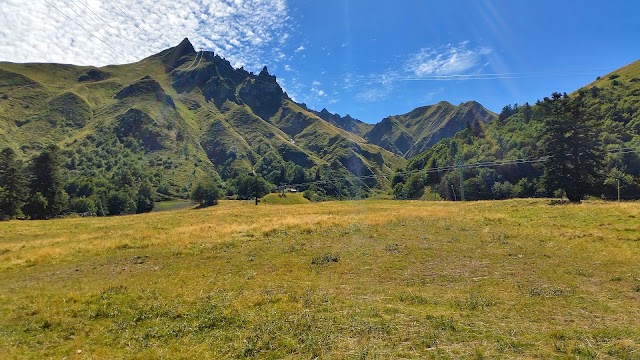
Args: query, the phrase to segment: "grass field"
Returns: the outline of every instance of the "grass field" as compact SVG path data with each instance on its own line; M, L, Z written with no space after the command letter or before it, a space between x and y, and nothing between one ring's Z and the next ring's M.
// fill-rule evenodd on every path
M496 202L411 202L371 200L294 205L275 205L225 201L213 208L107 218L82 218L47 221L16 221L0 223L0 358L68 359L163 358L537 358L640 358L640 203L586 203L579 205L550 205L549 200L515 200Z

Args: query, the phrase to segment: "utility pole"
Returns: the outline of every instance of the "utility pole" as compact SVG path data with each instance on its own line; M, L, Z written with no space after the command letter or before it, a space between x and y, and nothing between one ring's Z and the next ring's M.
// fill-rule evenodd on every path
M452 192L453 190L454 201L457 201L457 199L454 185L452 184L451 183Z
M617 181L617 199L619 203L620 201L620 178L618 178Z
M259 201L258 198L258 180L257 175L255 171L255 169L253 169L254 181L254 189L255 201L255 205L257 206Z

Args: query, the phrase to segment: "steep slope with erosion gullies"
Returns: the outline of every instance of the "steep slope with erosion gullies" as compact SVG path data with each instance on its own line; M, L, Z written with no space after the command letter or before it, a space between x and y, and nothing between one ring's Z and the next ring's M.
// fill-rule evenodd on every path
M330 122L293 102L282 89L266 67L257 75L242 69L234 69L228 61L211 52L196 52L186 38L177 46L132 64L97 67L50 64L24 64L0 63L0 148L11 147L24 159L28 159L50 143L58 144L66 157L68 176L88 176L109 179L135 165L151 173L154 186L166 188L168 193L182 196L187 194L192 183L200 177L213 177L228 182L243 174L256 172L275 185L297 182L308 182L337 177L348 178L367 176L366 187L388 187L387 176L405 163L403 159ZM352 185L362 182L354 178Z

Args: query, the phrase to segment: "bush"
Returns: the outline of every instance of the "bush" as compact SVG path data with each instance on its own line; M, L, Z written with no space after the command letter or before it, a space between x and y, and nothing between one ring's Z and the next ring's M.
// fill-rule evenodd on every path
M80 214L87 213L95 214L97 212L94 202L89 199L85 197L80 197L76 198L72 198L69 203L69 209L71 212Z
M129 211L133 208L135 208L128 194L123 191L111 191L107 199L107 209L109 215L119 215Z
M339 255L335 254L326 254L321 257L313 257L311 261L312 265L319 265L326 264L339 261Z
M136 201L136 213L144 213L152 211L154 207L154 201L152 193L151 186L147 183L143 183L138 190Z
M26 203L23 208L24 214L28 216L32 219L43 219L47 218L47 211L46 211L48 203L47 199L39 192L36 192L29 197Z
M317 194L313 191L308 189L303 192L303 197L310 201L314 202L318 202L322 200L322 198Z

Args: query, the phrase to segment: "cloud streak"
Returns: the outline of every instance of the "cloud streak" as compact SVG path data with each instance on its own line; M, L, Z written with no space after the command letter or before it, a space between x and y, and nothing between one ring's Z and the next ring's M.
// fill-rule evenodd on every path
M285 0L141 0L133 2L100 0L2 0L2 10L0 14L0 60L15 62L51 62L101 66L134 62L178 44L184 37L188 37L197 49L211 50L230 60L236 66L257 68L278 57L286 41L290 38L289 11Z
M406 64L406 69L411 73L418 77L429 76L444 76L456 74L463 74L480 66L482 58L491 53L491 49L485 48L468 48L469 42L463 42L456 45L450 44L443 48L439 49L424 48L410 57Z

